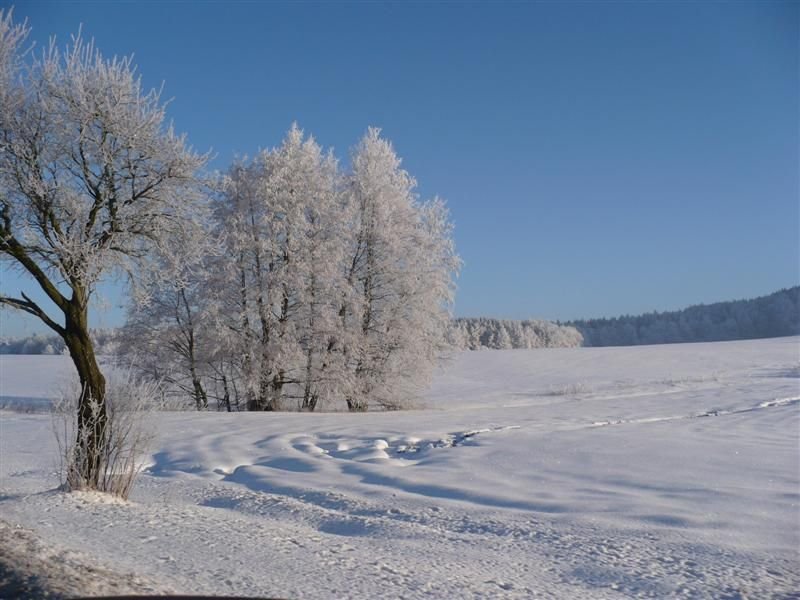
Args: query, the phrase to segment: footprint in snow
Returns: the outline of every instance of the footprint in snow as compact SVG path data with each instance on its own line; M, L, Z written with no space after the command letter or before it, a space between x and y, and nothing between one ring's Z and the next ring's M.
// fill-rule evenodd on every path
M506 591L510 591L514 589L514 585L510 583L500 581L492 580L486 580L485 583L495 585L500 588Z
M398 454L419 452L422 449L446 448L457 447L463 445L473 438L479 435L489 433L493 433L522 428L516 425L488 428L473 430L452 434L445 438L432 442L423 443L419 442L415 444L405 445L398 446L395 450Z

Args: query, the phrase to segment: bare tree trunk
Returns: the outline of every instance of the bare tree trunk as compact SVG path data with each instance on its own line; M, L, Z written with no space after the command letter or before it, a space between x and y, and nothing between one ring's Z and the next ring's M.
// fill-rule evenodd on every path
M248 341L251 335L249 317L247 313L248 308L247 291L247 280L244 259L244 253L240 252L238 258L238 263L240 271L240 280L241 285L240 290L240 297L242 316L242 333ZM257 402L255 394L249 386L245 386L245 406L248 411L253 410L257 410ZM252 362L250 354L250 348L248 342L248 348L244 355L243 368L246 377L249 377L252 367ZM237 407L238 409L239 399L238 390L235 388Z
M262 373L260 381L259 391L256 410L265 411L271 411L275 410L274 401L271 391L275 385L275 381L270 379L267 373Z
M208 409L208 401L206 392L202 385L201 381L197 377L195 369L193 365L191 369L194 394L197 411Z
M81 390L78 408L78 422L75 466L80 470L79 475L88 487L96 490L100 481L102 456L106 446L108 415L106 400L106 383L98 365L88 327L88 313L84 295L76 289L65 313L65 330L64 339L78 373Z
M250 203L250 216L251 232L254 242L255 276L258 291L256 302L261 328L261 358L258 395L248 403L248 410L275 410L270 395L270 357L267 349L269 344L271 333L267 302L267 292L264 288L261 254L254 210L251 198ZM267 270L271 271L274 266L270 263Z
M286 383L286 371L277 364L277 371L271 379L267 392L268 396L262 409L266 411L274 411L279 409L283 395L283 389ZM289 292L286 285L282 285L281 313L278 318L278 325L276 334L281 342L286 337L286 326L289 316ZM288 254L284 253L284 260L287 265L289 261Z
M233 389L234 395L234 399L237 413L241 411L240 395L238 387L236 383L236 378L234 375L231 379L231 385Z
M223 402L226 408L226 412L232 412L230 392L226 375L223 372L221 376L223 388L224 391Z
M373 277L374 267L374 255L370 235L365 235L366 271L363 282L364 304L361 327L363 348L355 369L355 378L358 386L357 397L350 397L346 399L349 412L365 412L368 408L369 400L365 389L367 382L363 382L365 369L365 360L371 362L375 358L365 354L368 349L368 341L372 326L374 302Z
M306 364L306 368L304 392L302 406L303 410L313 411L316 404L316 398L313 398L312 391L312 375L313 355L313 351L310 345L307 351Z
M192 311L185 293L185 289L181 287L180 295L186 315L184 324L181 322L180 313L176 313L178 324L185 330L186 344L186 357L189 363L190 374L193 386L193 393L197 410L206 410L208 407L208 401L206 392L197 373L195 350L195 330L192 317Z
M313 369L314 347L317 336L316 323L315 315L316 315L317 282L316 273L312 270L308 291L310 296L309 315L309 330L307 340L305 376L305 382L302 406L303 410L314 411L317 403L318 394L311 392L315 386ZM312 269L315 269L316 257L312 246Z

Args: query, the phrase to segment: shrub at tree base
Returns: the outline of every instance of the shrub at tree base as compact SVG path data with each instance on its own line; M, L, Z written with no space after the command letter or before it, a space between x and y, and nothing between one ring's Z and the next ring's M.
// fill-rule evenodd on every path
M143 459L153 439L152 431L148 426L147 419L154 409L159 408L158 400L160 393L157 383L136 381L129 372L125 377L112 378L109 382L105 399L106 413L104 418L105 444L99 449L93 445L87 435L81 432L77 418L77 399L80 395L76 385L56 404L54 414L54 427L61 457L61 474L67 490L96 490L113 494L126 499L141 468ZM96 465L97 480L87 480L88 464ZM99 403L92 400L89 405L95 419L101 413ZM94 425L93 420L88 421L90 428Z

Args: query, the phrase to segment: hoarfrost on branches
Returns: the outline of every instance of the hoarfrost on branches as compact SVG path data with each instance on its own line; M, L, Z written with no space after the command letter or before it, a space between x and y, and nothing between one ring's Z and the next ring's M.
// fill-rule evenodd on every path
M185 139L165 123L165 109L158 90L144 91L129 57L106 60L94 46L77 35L62 52L53 40L45 50L23 62L20 47L28 33L27 27L13 24L11 13L0 13L0 260L33 278L57 310L46 309L26 295L0 297L0 304L34 315L62 338L77 369L81 386L78 429L87 456L75 457L89 488L99 485L98 463L106 439L105 380L99 368L88 326L89 303L101 278L126 272L135 280L148 270L152 279L170 276L151 269L153 255L166 249L168 240L195 223L203 197L195 176L207 159L188 148Z
M459 262L452 240L452 226L443 200L417 201L414 179L403 169L390 143L380 137L378 129L370 129L354 151L352 173L342 174L332 153L325 151L294 124L281 145L235 164L228 173L216 206L213 236L223 244L222 252L206 258L195 282L167 289L166 310L135 313L127 328L149 334L132 337L134 351L143 356L159 357L158 344L179 363L178 376L170 376L177 387L191 394L198 409L207 406L204 380L211 383L220 407L242 406L250 410L289 410L399 408L412 404L430 377L445 346ZM150 358L152 374L173 361ZM156 287L152 296L164 305L164 290Z

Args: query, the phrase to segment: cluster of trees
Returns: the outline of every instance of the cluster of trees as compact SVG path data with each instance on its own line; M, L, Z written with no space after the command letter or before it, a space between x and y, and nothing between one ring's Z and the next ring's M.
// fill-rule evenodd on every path
M492 349L525 349L551 347L576 347L582 344L582 336L574 327L559 325L545 320L505 320L489 318L458 318L453 320L448 335L450 342L455 348L467 350Z
M736 340L787 336L800 334L800 287L796 286L754 299L722 302L706 305L698 305L677 311L659 313L655 312L637 316L625 316L609 319L597 319L573 321L567 324L576 328L583 336L585 346L621 346L647 344Z
M214 200L210 222L200 239L179 239L179 263L170 269L181 274L176 280L148 287L149 301L135 305L122 332L124 356L145 374L169 383L178 392L190 395L199 410L208 407L210 399L227 410L287 410L401 408L428 382L440 351L444 347L459 260L455 253L447 210L442 200L417 201L414 180L402 167L390 143L370 128L353 152L350 172L340 172L336 159L294 125L280 146L231 167Z
M62 339L80 378L72 479L91 489L101 489L111 433L106 385L89 328L89 308L99 282L109 277L128 276L137 302L124 333L132 338L124 347L136 365L158 377L178 370L200 409L208 404L207 380L221 389L222 402L260 411L298 407L309 410L341 400L351 410L398 407L425 382L444 339L459 261L454 251L448 214L441 200L420 203L414 194L415 180L402 169L390 143L371 128L355 150L349 173L340 173L335 159L294 126L281 146L233 167L222 182L202 175L208 156L198 154L165 121L165 106L157 90L146 92L129 58L108 59L78 35L63 52L53 42L40 53L26 52L27 24L14 23L10 11L0 11L0 257L5 267L18 269L35 281L50 303L46 306L25 294L0 295L0 306L32 314Z

